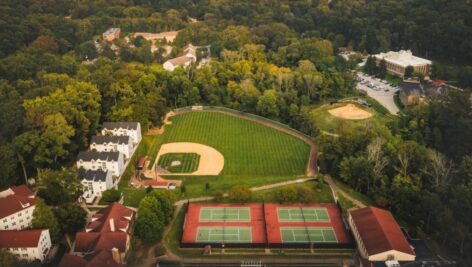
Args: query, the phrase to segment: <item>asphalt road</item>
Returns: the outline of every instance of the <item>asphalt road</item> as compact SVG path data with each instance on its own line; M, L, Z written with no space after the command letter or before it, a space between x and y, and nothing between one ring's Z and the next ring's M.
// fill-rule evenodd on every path
M357 73L358 77L363 79L367 81L383 87L383 89L378 91L370 88L365 84L357 83L357 89L367 92L368 95L376 100L381 104L392 114L397 115L399 110L394 101L393 97L397 89L389 85L373 79L372 77L367 77L361 73Z

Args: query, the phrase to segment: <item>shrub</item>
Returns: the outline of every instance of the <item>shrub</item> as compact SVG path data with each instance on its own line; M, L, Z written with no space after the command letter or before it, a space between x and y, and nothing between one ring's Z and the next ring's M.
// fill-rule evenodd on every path
M102 193L102 201L110 203L112 202L119 201L121 197L121 193L120 191L113 188L111 189L109 189L103 192Z

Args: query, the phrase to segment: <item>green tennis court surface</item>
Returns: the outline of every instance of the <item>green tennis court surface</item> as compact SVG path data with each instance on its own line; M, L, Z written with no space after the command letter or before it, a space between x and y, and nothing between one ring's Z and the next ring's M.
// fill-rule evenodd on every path
M282 243L337 243L337 240L333 228L308 227L281 227L281 235Z
M202 222L219 222L223 221L230 222L232 221L237 222L250 222L250 208L234 208L230 207L224 208L220 207L216 208L205 208L200 208L199 221Z
M277 208L279 222L328 222L330 221L327 210L324 208Z
M251 227L199 227L197 232L197 236L196 241L198 243L206 242L219 243L251 243L252 238L251 231Z

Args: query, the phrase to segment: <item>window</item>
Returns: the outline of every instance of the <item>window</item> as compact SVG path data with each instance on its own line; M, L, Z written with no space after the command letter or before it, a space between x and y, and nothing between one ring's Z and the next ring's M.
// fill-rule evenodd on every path
M13 221L12 226L15 226L16 224L16 222L14 222Z
M19 214L18 212L18 216L21 216L22 215L21 211Z
M7 222L7 219L4 219L3 222Z
M21 248L22 251L26 251L28 249L24 248Z
M25 257L28 257L28 254L24 254L21 256Z
M16 248L13 248L14 251L18 251L20 249Z

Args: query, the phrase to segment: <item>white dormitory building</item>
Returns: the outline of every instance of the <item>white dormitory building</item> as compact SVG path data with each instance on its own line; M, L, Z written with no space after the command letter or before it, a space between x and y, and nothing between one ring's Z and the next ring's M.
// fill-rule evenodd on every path
M125 159L129 159L132 155L134 151L135 147L130 136L111 136L106 135L102 136L92 136L90 143L90 150L100 152L119 152L123 154Z
M105 152L88 151L84 152L80 152L77 158L77 168L80 169L82 168L86 170L97 170L110 171L113 176L120 177L125 169L124 158L122 153L118 152Z
M414 72L420 73L426 76L429 75L432 62L429 60L414 56L410 50L402 50L397 52L391 51L386 53L382 53L373 55L378 65L383 58L386 62L387 68L387 72L400 77L404 77L406 68L411 65L414 69Z
M154 43L157 40L163 40L167 42L168 43L173 43L178 34L178 31L171 31L167 32L156 33L142 32L137 32L133 34L134 38L138 37L139 36L143 37L145 39Z
M101 196L103 191L114 188L117 189L117 185L113 181L111 171L97 170L86 170L82 168L78 172L78 176L80 180L84 187L84 192L82 197L83 197L86 203L93 203L94 199Z
M182 67L186 68L187 67L191 64L197 61L196 51L196 47L191 44L186 45L183 50L183 55L166 61L163 65L164 69L168 71L174 71L177 67Z
M48 229L42 229L37 230L28 230L18 231L14 230L0 231L0 249L3 249L15 255L20 259L29 261L40 260L42 263L49 253L52 245L50 235Z
M138 145L142 138L141 131L141 127L139 122L104 122L102 126L102 130L101 131L102 135L123 136L127 136L131 137L134 146Z
M0 230L21 230L27 228L31 226L32 217L36 202L34 194L24 185L13 187L0 192Z

